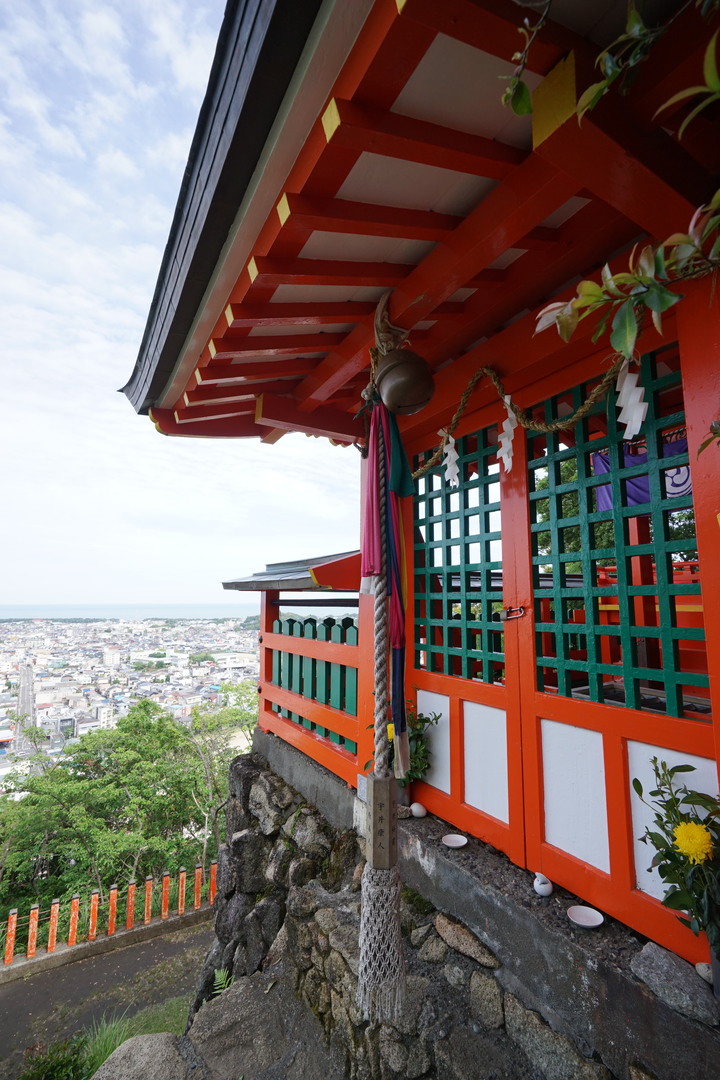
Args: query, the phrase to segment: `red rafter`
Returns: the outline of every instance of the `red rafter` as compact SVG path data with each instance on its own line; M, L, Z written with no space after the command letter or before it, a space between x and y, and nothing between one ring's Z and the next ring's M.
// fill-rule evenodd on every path
M327 353L332 347L341 343L346 336L341 333L323 333L312 335L280 335L267 337L253 336L228 332L220 338L213 339L209 347L214 360L230 359L245 356L292 357L300 353Z

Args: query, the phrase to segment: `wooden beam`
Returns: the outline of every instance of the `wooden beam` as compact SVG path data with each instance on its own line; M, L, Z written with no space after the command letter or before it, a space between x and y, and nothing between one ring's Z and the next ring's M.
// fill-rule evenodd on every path
M191 424L182 424L177 422L173 410L163 409L152 409L149 413L150 418L159 432L166 435L179 436L218 438L241 438L256 437L261 434L263 429L256 426L254 420L251 416L241 415L230 418L205 420Z
M246 360L239 364L210 365L197 371L197 379L196 386L215 385L221 386L230 384L251 385L254 380L263 380L288 377L304 377L315 365L316 361L306 358L295 358L297 359L276 362ZM188 391L195 388L188 386Z
M436 246L428 255L398 286L392 295L390 317L392 322L401 326L413 325L469 281L577 192L579 185L535 156L531 156L485 198L445 242ZM300 408L310 411L333 395L337 389L368 364L368 347L372 342L371 335L364 326L358 326L338 349L323 360L303 382L297 393Z
M328 408L319 409L310 414L299 411L296 404L292 399L279 397L265 394L258 398L255 413L255 423L264 427L289 431L299 431L312 435L325 436L340 442L354 442L364 438L364 426L361 419L356 419L348 413Z
M292 393L297 385L298 379L276 380L266 381L234 383L223 385L206 385L202 384L194 389L187 390L183 396L185 407L214 403L239 401L245 399L253 400L262 393L272 393L280 395L284 393Z
M393 159L405 160L483 177L501 179L527 157L527 152L495 140L451 129L432 123L389 112L382 113L362 108L348 101L333 98L322 117L327 143L334 148L371 153Z
M336 260L296 259L279 259L263 256L255 256L249 265L249 272L254 284L273 286L286 284L359 286L394 288L412 269L407 264L394 264L382 262L356 262Z
M302 303L228 304L225 314L229 329L237 329L245 327L274 326L291 324L299 327L316 325L357 323L365 318L373 316L376 305L371 302L349 302L316 303L308 302Z
M220 338L211 339L209 350L214 360L231 359L244 356L291 357L301 353L309 353L324 354L344 340L345 335L341 333L323 333L312 335L283 335L264 337L239 334L229 331Z
M354 235L367 235L436 242L443 239L462 221L461 217L427 211L384 206L346 200L312 198L286 193L277 205L277 212L284 227L291 229L296 227L311 231L316 230Z
M200 421L228 419L255 416L255 398L248 401L241 401L234 403L211 403L203 405L194 405L190 407L176 405L174 412L174 417L177 424L181 425L200 422Z
M696 208L713 194L715 185L712 178L665 132L640 132L616 107L614 102L603 102L578 125L575 107L579 96L575 59L572 53L551 72L533 96L533 134L536 154L615 208L653 237L663 239L672 232L685 231Z

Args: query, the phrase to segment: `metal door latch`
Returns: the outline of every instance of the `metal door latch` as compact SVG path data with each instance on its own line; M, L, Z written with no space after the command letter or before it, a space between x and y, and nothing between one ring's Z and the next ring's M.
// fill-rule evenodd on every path
M525 613L525 609L522 605L518 607L509 607L500 612L495 615L495 619L499 621L506 621L522 617Z

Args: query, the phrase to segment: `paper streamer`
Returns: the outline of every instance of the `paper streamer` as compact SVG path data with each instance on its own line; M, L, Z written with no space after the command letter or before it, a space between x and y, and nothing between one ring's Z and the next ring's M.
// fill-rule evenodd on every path
M629 365L625 363L619 372L616 385L617 396L616 407L621 410L618 416L618 423L624 425L625 429L623 439L628 441L638 435L647 414L648 404L644 399L644 388L639 383L639 373L629 371Z
M507 416L503 423L500 431L499 440L498 457L502 462L506 473L510 472L512 467L513 451L513 442L514 432L519 422L510 407L511 397L508 395L503 398L506 408Z

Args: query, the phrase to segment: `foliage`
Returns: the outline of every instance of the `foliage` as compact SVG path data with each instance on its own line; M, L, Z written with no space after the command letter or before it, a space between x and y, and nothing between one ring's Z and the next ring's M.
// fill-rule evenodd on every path
M662 106L658 113L675 104L694 97L701 96L702 100L692 109L684 119L678 131L678 139L682 137L687 126L704 109L715 102L720 101L720 78L716 58L716 49L718 33L717 31L709 41L704 57L703 74L704 84L687 88L674 95Z
M428 716L418 712L412 703L408 701L406 711L410 758L408 771L402 779L398 779L399 786L405 787L415 780L421 780L430 767L430 751L427 739L427 728L438 724L440 717L440 713L434 713ZM392 769L394 758L393 752L394 736L394 728L391 723L388 727L388 733L390 737L390 753L389 764ZM372 759L365 764L364 768L366 772L373 763Z
M86 1067L87 1037L83 1034L77 1034L68 1039L47 1045L40 1043L27 1049L24 1058L24 1067L16 1080L84 1080L89 1074Z
M212 997L217 997L232 985L234 980L232 973L227 969L221 968L214 971Z
M529 115L532 111L532 103L530 90L523 79L532 45L545 24L549 15L552 0L514 0L520 6L541 9L538 20L533 26L527 16L523 20L523 25L517 28L523 39L523 48L513 54L512 60L516 62L516 66L511 76L499 76L510 81L502 96L502 105L509 106L516 115Z
M231 726L225 718L198 713L186 727L148 700L134 706L113 730L90 731L56 760L41 754L21 763L7 779L0 801L0 907L22 906L24 901L45 903L97 887L103 900L107 885L202 862L216 853L220 829L219 818L227 797L227 765L233 752L226 747Z
M713 951L720 959L720 802L718 798L691 789L675 780L677 776L695 771L691 765L670 766L654 757L652 762L655 778L655 788L649 792L650 801L645 800L641 782L633 778L633 788L642 801L654 811L654 822L641 839L657 850L649 869L656 868L666 888L663 904L680 913L677 918L696 935L705 930Z
M211 653L207 651L203 651L189 655L189 664L199 664L205 662L210 662L215 663L215 659Z
M536 334L555 324L562 340L569 341L580 322L590 314L602 314L591 339L595 341L605 333L611 318L610 343L615 352L629 360L633 357L637 339L648 310L657 332L662 333L662 314L681 299L681 295L672 291L671 286L684 280L716 272L720 264L720 188L708 205L697 210L686 233L675 233L657 246L647 245L638 253L637 245L630 254L628 273L613 273L607 263L602 269L601 282L582 280L578 283L575 296L569 301L553 302L542 309L538 315Z

